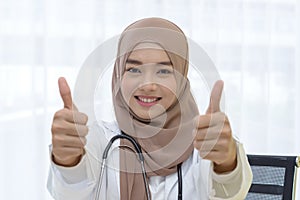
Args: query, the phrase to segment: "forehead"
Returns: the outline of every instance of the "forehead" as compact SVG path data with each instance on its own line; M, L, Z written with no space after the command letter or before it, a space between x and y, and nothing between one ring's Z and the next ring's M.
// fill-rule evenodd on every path
M138 45L137 45L131 53L128 58L131 59L133 59L139 61L143 63L153 63L157 62L170 61L170 60L167 53L166 52L162 47L156 44L150 43L143 43Z

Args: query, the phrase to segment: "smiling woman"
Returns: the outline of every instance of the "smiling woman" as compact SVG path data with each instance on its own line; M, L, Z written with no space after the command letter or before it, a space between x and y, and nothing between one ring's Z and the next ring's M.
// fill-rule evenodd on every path
M225 113L220 110L220 103L223 87L223 81L217 80L212 90L208 109L204 115L199 115L198 108L190 89L190 83L187 76L189 67L189 51L187 39L182 30L175 24L165 19L159 18L145 18L131 24L124 30L120 37L112 77L112 98L116 121L111 123L107 123L101 120L94 123L87 129L87 116L79 111L74 104L68 84L64 78L59 78L59 86L61 97L64 103L64 109L55 112L52 128L52 154L51 167L48 185L49 190L56 199L111 199L134 200L167 199L244 199L251 184L252 175L248 161L242 145L233 138L229 121ZM106 163L109 148L116 139L120 139L117 146L119 151L111 151L111 155L116 162ZM106 164L110 166L104 170ZM102 156L103 161L98 160ZM119 192L115 192L116 187Z

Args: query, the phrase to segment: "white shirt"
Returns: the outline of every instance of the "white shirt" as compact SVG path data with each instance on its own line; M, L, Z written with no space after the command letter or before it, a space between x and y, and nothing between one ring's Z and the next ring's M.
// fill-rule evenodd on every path
M110 138L121 133L116 123L100 122L91 126L87 138L86 153L81 160L80 163L73 167L63 167L57 165L51 161L47 186L49 191L55 200L93 200L95 195L96 187L100 171L102 153ZM237 142L237 166L231 173L218 174L213 171L213 165L211 161L205 160L200 157L197 149L195 149L192 154L182 165L182 187L183 199L193 200L224 199L240 200L245 198L252 181L252 172L242 145L241 143ZM103 178L100 193L100 200L113 200L120 199L120 180L118 167L119 165L119 153L118 149L119 141L116 141L113 145L108 156L108 163ZM149 186L151 194L153 200L172 200L177 199L178 189L178 177L176 172L165 177L155 176L149 178Z

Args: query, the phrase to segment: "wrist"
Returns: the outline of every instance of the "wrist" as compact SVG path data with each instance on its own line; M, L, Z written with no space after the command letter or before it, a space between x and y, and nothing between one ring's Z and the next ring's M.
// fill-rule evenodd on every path
M235 156L229 160L224 162L220 164L218 164L214 162L214 168L213 168L215 172L219 174L233 171L236 168L237 164L237 156L235 153Z
M53 153L52 156L52 161L57 165L65 167L73 167L77 165L80 161L83 155L80 155L76 157L74 157L67 159L61 160L55 157Z

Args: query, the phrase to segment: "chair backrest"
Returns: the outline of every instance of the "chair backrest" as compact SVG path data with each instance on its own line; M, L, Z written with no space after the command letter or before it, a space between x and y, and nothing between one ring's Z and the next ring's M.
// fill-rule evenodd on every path
M294 199L297 171L298 166L299 168L299 157L295 156L282 156L260 155L247 155L252 171L253 175L253 179L251 187L245 200L290 200Z

